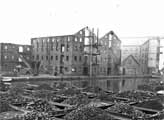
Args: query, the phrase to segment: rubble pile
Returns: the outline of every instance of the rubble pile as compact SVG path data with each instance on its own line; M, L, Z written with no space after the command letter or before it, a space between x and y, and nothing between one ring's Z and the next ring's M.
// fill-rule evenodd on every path
M116 96L118 97L127 98L133 101L143 101L157 98L157 97L155 93L144 92L140 91L124 91L126 92L118 93Z
M52 111L52 107L51 106L47 101L43 100L37 100L33 101L26 105L25 107L27 110L41 112L51 112Z
M43 89L42 88L30 90L27 90L26 87L21 87L17 86L11 87L8 92L4 93L0 93L0 112L6 112L11 110L11 108L23 111L24 115L19 115L12 120L55 120L59 118L67 120L109 120L122 119L122 116L133 119L139 119L143 120L148 119L155 113L149 114L142 111L143 109L148 111L148 109L162 111L164 108L162 104L158 104L154 102L150 103L150 101L155 100L160 97L154 92L136 91L128 91L117 93L111 93L109 94L98 87L88 87L83 89L79 89L75 87L66 87L66 84L57 83L53 85L56 86L52 89L47 86ZM158 112L158 116L162 118L164 117L162 112ZM159 109L154 109L157 104ZM24 94L28 91L30 91L30 94ZM162 97L164 96L159 96ZM153 105L150 104L155 104Z
M139 118L137 119L141 118L144 119L149 117L150 116L140 111L135 109L131 106L127 104L123 103L118 103L113 106L108 108L107 111L111 112L118 113L125 115L127 115L134 119L135 118Z
M56 120L47 114L49 113L39 112L34 111L36 112L30 112L20 116L15 117L13 120Z
M90 106L91 107L87 106L82 106L84 107L79 107L79 108L71 112L65 116L65 120L114 120L108 113L103 110L99 108L97 108L93 106L92 107Z

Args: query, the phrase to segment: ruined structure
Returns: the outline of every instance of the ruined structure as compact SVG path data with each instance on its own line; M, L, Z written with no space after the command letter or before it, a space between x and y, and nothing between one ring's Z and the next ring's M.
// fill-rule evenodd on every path
M140 45L124 45L122 48L122 54L121 56L122 60L121 60L123 64L123 61L129 57L129 55L132 55L140 65L140 69L141 71L140 73L136 72L138 74L151 74L158 73L159 71L159 65L160 49L160 40L157 38L154 38L150 39L146 41L142 44ZM124 67L126 66L124 65L123 65Z
M32 57L34 61L41 61L41 66L43 70L47 70L49 74L58 75L62 74L67 75L103 75L118 74L118 69L121 62L120 46L121 42L116 35L112 31L110 32L100 39L95 35L93 30L92 30L87 27L85 27L77 32L77 33L71 35L57 36L41 37L37 38L33 38L31 39L32 51ZM111 38L109 39L110 34ZM103 61L106 60L106 62Z
M99 50L100 50L99 62L100 64L99 68L100 70L100 74L107 75L117 75L119 74L119 70L121 63L121 42L119 38L117 36L113 31L110 31L101 38L100 39L99 41L101 45Z
M19 67L28 67L28 63L31 59L31 46L29 45L21 45L17 44L5 43L0 43L0 69L1 73L6 72L12 72L18 68Z
M122 63L123 71L123 75L140 75L141 73L141 66L139 62L137 61L133 55L130 55L125 59L124 60Z

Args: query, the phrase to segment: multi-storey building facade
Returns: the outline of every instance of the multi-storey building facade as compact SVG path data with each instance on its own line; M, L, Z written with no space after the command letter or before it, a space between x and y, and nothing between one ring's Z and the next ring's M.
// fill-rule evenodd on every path
M109 67L112 63L107 62L105 62L99 59L103 59L105 58L101 56L106 56L106 59L113 58L113 64L119 64L120 56L118 58L118 52L120 55L120 43L121 43L117 36L112 32L110 34L112 33L112 38L110 41L109 38L104 37L100 39L100 48L98 40L99 41L97 37L92 30L91 30L87 27L82 29L76 33L71 35L59 36L42 37L36 38L32 38L31 41L32 48L33 60L41 61L42 68L47 70L52 74L57 75L61 74L70 75L91 75L89 74L96 75L102 74L106 75L112 71L117 66ZM105 36L109 37L109 33ZM112 55L109 54L112 53ZM102 71L103 68L103 73Z
M127 45L122 47L122 62L130 55L132 55L137 61L140 65L141 73L137 73L140 74L148 74L157 73L159 69L159 64L160 48L160 40L158 39L150 39L148 40L144 43L141 45L136 45L138 46L132 45Z
M14 71L15 68L16 70L17 66L22 66L26 67L26 63L25 65L24 63L21 58L22 58L22 57L28 61L32 60L31 59L31 46L29 45L22 45L7 43L0 43L0 70L1 72L5 72Z
M41 61L41 66L49 71L49 73L56 75L62 74L71 75L75 74L76 75L82 75L84 72L83 68L83 64L86 62L84 54L84 44L85 29L83 29L78 32L72 35L59 36L41 37L37 38L33 38L31 39L31 43L33 51L33 59L36 60ZM87 73L85 74L87 74L89 70L87 71L86 69Z
M117 36L113 31L110 31L101 38L100 37L99 43L100 41L100 54L99 59L100 57L99 61L100 65L99 67L100 71L99 70L100 74L107 75L115 75L119 74L119 68L121 64L121 42L119 38Z
M152 72L157 73L159 69L159 64L160 48L160 40L158 39L149 39L151 40L147 40L144 44L141 45L141 59L140 63L142 68L141 67L143 74L150 74L154 73Z

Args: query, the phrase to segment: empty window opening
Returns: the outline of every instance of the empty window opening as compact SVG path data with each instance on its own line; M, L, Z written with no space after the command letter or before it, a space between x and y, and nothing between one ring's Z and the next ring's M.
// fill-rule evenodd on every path
M54 43L55 39L56 38L52 38L52 43Z
M85 30L85 36L89 36L90 34L89 30Z
M84 58L84 62L87 62L88 58L88 56L85 56Z
M77 42L78 41L76 36L75 38L75 42Z
M74 56L74 60L77 61L77 56Z
M82 42L82 38L80 36L80 42Z
M68 43L70 41L70 37L68 37Z
M64 63L64 55L61 55L60 58L60 63Z
M48 60L48 56L46 56L46 60Z
M19 52L23 52L23 47L21 46L19 46Z
M58 60L58 56L56 56L56 60Z
M7 59L7 56L5 54L4 58Z
M65 48L65 46L63 45L61 45L61 52L64 52Z
M8 48L8 46L3 47L5 48L6 51Z
M69 56L66 56L66 61L69 61Z
M30 51L30 49L31 48L27 47L27 51Z
M82 31L80 31L81 36L82 35Z
M89 38L85 38L84 44L87 45L89 44Z
M22 62L22 59L20 58L17 59L19 60L17 61Z
M51 56L51 60L53 60L53 56Z

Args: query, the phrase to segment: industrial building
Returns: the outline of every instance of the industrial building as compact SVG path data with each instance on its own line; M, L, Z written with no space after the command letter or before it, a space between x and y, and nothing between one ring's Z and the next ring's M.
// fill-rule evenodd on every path
M122 63L123 71L123 75L136 75L141 74L141 66L139 62L137 61L133 55L130 55L125 59L124 60Z
M140 61L141 67L143 74L149 74L158 73L159 71L159 66L160 50L160 40L158 39L151 39L147 40L144 44L141 45L141 63Z
M35 61L41 61L41 66L42 70L46 70L49 74L58 75L62 74L67 75L103 75L118 74L119 72L119 68L121 61L121 50L120 48L121 42L118 38L113 31L112 31L108 33L103 37L99 39L97 33L97 35L95 34L93 29L88 29L90 28L86 27L71 35L55 36L43 37L33 38L31 39L32 53L32 59Z
M100 39L99 41L101 46L99 47L100 52L99 61L100 65L99 66L100 70L99 73L105 75L118 75L120 72L119 71L121 64L121 41L116 34L112 31L110 31L101 38Z
M27 67L26 61L27 62L29 62L31 59L31 45L21 45L17 44L5 43L0 43L0 69L1 73L9 72L13 72L14 71L18 69L16 68Z
M122 56L121 54L122 61L121 59L122 63L122 66L125 71L124 67L125 69L126 67L123 62L130 56L128 55L132 55L139 65L141 67L137 67L136 71L134 72L137 74L149 74L158 73L159 69L159 65L160 49L160 40L156 38L151 38L153 39L150 39L144 42L143 44L139 45L128 45L122 46ZM124 71L125 74L128 74L128 72ZM138 72L139 71L141 72Z

